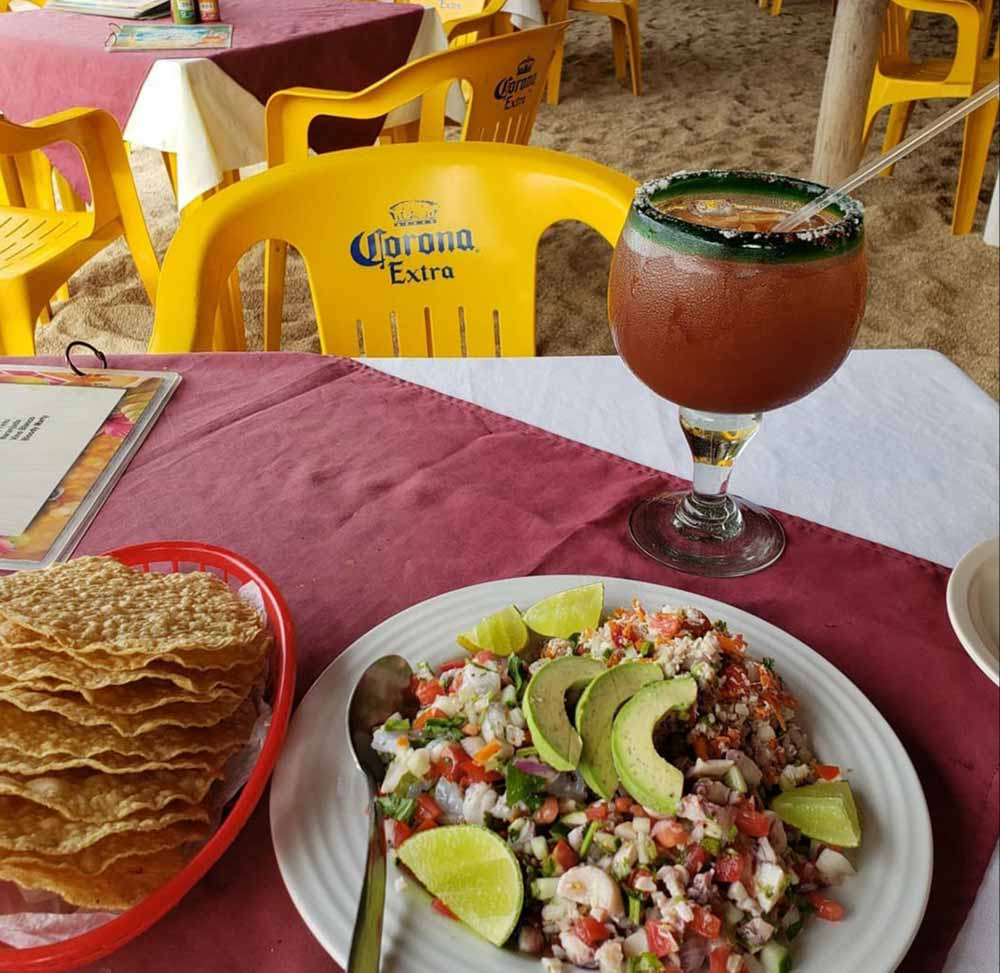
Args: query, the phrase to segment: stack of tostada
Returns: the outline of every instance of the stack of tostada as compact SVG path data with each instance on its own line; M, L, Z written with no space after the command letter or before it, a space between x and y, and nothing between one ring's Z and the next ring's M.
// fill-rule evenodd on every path
M122 910L136 903L183 867L194 843L206 839L212 825L211 791L230 757L247 743L257 716L255 700L265 678L270 641L259 613L212 573L142 573L108 557L83 557L42 570L0 578L0 878L30 889L51 890L73 905L94 909Z

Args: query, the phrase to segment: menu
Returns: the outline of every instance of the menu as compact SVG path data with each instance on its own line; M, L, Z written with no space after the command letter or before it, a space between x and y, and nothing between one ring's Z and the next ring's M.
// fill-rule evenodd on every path
M105 370L83 370L79 375L66 368L0 365L0 570L42 567L70 553L99 509L166 404L181 378L176 373Z

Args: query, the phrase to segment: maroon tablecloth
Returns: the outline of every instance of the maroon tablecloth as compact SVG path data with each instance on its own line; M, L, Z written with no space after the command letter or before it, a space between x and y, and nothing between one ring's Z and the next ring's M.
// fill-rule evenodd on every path
M0 108L12 122L25 122L73 107L98 107L111 112L123 129L151 65L160 58L207 57L263 103L276 91L297 85L351 91L361 90L407 62L424 12L417 6L343 0L223 0L222 11L225 22L234 25L233 47L221 50L108 53L104 48L115 20L50 11L4 14L0 19ZM382 125L378 120L323 120L314 124L310 141L317 152L372 144ZM89 190L77 154L62 148L49 154L79 194L89 199Z
M642 557L626 538L626 516L636 499L680 482L652 470L341 359L299 355L243 355L119 358L111 367L174 369L185 374L181 387L81 544L79 554L163 538L198 539L234 548L261 566L280 585L295 618L300 656L298 688L302 693L339 652L377 622L422 599L477 581L534 573L584 573L635 578L684 588L738 605L785 629L831 660L867 694L896 730L920 774L933 819L936 869L927 917L901 971L937 973L976 895L998 833L998 753L996 692L960 650L945 613L946 568L788 515L781 515L789 547L776 566L745 579L709 580L674 573ZM270 840L267 809L262 805L224 858L172 913L144 935L92 969L97 973L171 973L183 969L230 973L326 973L333 965L299 919L282 885Z

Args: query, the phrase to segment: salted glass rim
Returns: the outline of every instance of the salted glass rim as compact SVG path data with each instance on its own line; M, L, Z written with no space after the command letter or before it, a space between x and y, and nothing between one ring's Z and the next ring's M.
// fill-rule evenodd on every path
M682 170L668 176L650 179L635 188L633 210L646 220L689 236L720 244L728 248L779 249L790 244L828 247L832 245L848 243L860 235L863 227L864 207L857 199L846 195L839 196L824 212L832 209L840 214L840 218L823 226L778 233L726 229L688 221L664 212L654 204L672 189L687 182L716 180L752 183L763 189L769 188L791 190L800 197L803 204L826 193L828 188L818 183L779 173L741 169L705 169L701 170Z

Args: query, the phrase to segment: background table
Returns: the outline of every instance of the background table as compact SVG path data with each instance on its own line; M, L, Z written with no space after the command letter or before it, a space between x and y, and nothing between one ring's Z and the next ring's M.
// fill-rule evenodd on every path
M224 173L265 161L264 103L275 90L297 84L358 91L411 60L448 47L437 11L332 0L228 0L224 7L225 21L234 25L233 49L188 58L180 52L107 53L103 47L113 20L49 11L5 14L0 21L0 106L11 120L21 122L76 106L106 108L118 119L128 143L177 155L177 199L179 208L221 183ZM374 142L379 124L338 121L330 124L344 136L324 148L340 148ZM72 152L53 157L78 192L86 185L78 162ZM387 121L395 125L416 118L414 107L408 107ZM461 118L464 106L460 99L448 107Z
M995 402L953 364L935 351L855 351L831 381L803 401L766 416L758 438L739 459L731 486L734 491L756 501L951 566L972 546L997 533L1000 519L997 472L1000 465L1000 416ZM368 359L368 365L650 466L689 477L691 460L677 425L676 409L654 396L614 357L520 359ZM1000 923L1000 867L995 853L978 898L943 973L997 973ZM970 661L970 679L984 678Z

